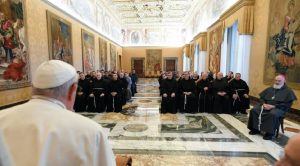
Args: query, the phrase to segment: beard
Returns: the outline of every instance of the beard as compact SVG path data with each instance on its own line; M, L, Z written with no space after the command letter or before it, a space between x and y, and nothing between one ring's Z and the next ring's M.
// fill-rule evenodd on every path
M280 85L274 84L273 87L275 89L281 89L284 84Z

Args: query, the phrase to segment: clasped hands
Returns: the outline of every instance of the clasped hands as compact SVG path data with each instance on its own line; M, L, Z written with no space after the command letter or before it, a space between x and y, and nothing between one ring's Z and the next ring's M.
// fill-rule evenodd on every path
M276 107L274 105L266 104L261 105L263 106L264 110L270 110Z
M117 94L117 92L111 92L112 97L113 96L116 96Z
M106 94L102 93L101 92L100 97L102 97ZM92 93L88 96L93 97L94 97L94 94Z
M175 93L172 93L171 96L172 98L175 97ZM167 97L167 93L165 93L164 92L163 97Z
M224 92L218 92L217 94L220 96L224 96L228 93Z
M191 92L183 92L184 95L191 95L193 93Z

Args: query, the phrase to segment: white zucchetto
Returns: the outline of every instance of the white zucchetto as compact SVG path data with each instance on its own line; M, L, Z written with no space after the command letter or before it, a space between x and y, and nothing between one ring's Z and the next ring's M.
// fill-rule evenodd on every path
M37 69L35 74L33 78L33 87L37 88L42 89L54 88L62 85L73 78L77 76L78 78L75 68L71 65L62 61L58 60L48 60L50 61L43 62Z

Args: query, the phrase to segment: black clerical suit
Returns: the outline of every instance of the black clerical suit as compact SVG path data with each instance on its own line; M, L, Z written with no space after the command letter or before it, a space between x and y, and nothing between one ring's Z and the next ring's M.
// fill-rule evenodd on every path
M231 98L235 94L239 96L236 99L232 98L232 111L233 113L237 113L237 112L241 113L246 114L246 109L249 109L250 101L248 96L247 99L244 95L246 94L247 96L249 93L249 88L246 82L241 79L238 80L234 79L231 81L230 81L229 85L231 92Z
M214 113L225 113L230 114L231 112L231 104L229 94L230 90L229 92L228 82L224 79L218 80L220 79L216 79L212 82L213 98L214 98L213 107ZM224 92L227 93L223 96L222 96L218 94L220 92Z
M205 112L212 113L212 104L211 99L212 101L211 91L212 93L211 87L211 83L209 79L204 80L202 79L197 83L196 87L197 103L197 112ZM205 87L209 88L206 90L204 90Z
M130 76L132 81L131 88L132 95L133 97L136 92L137 94L137 90L136 85L138 81L138 77L137 74L133 73L135 74L131 73Z
M196 100L195 95L196 85L194 80L192 79L187 79L189 80L183 79L179 82L178 89L180 97L180 112L187 113L193 113L197 112L196 105ZM184 92L189 92L192 94L186 95L184 94Z
M76 96L75 102L74 104L74 108L75 112L82 112L86 111L87 102L87 98L89 94L89 80L87 79L79 79L78 84Z
M122 84L120 80L111 80L108 86L108 97L107 108L107 112L121 112L122 110L122 103L121 98L122 88ZM116 92L117 94L116 96L112 96L111 92Z
M258 131L263 131L271 135L274 135L276 130L279 125L279 118L285 114L290 108L293 102L293 101L297 99L294 93L290 88L285 85L279 89L276 89L272 87L269 87L259 94L260 96L260 103L251 110L250 113L248 124L248 129ZM269 104L274 106L276 107L270 110L262 110L262 105L264 104ZM261 113L261 125L259 122L259 117Z
M106 81L102 78L100 80L96 79L91 83L90 93L92 96L91 95L89 96L89 100L90 102L94 102L94 111L92 112L98 112L100 113L105 111L106 110L107 94L107 85Z
M168 78L162 82L161 90L162 96L161 109L161 113L174 113L174 115L177 111L176 110L176 97L177 87L177 83L175 79L168 79ZM170 96L173 94L175 94L175 96ZM164 97L164 95L165 94L168 96Z
M121 85L122 88L121 97L121 104L124 105L126 104L126 99L127 91L128 83L125 77L119 79L121 83L122 87Z

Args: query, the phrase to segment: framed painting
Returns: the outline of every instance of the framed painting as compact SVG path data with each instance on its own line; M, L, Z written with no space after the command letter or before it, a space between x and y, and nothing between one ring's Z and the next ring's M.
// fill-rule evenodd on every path
M105 70L106 72L107 68L107 41L103 40L105 39L99 38L99 69L101 70Z
M47 12L48 33L48 37L49 51L50 59L56 59L61 60L68 63L72 65L73 64L72 41L72 34L71 23L63 19L48 11Z
M270 8L268 28L267 46L267 50L265 58L264 77L264 84L272 84L274 79L275 75L280 74L284 74L286 77L288 85L295 89L300 89L300 73L299 75L300 67L300 1L290 0L285 1L279 0L273 0L272 3L270 1Z
M116 46L112 44L110 44L110 70L114 71L117 70L116 67L116 58L117 54L116 50Z
M146 52L146 70L149 71L155 71L153 72L161 71L162 67L162 50L160 49L147 49Z
M87 72L95 70L95 41L94 36L93 34L86 31L82 29L82 52L83 66L84 72Z
M217 26L213 31L209 32L209 51L208 49L209 57L209 70L213 72L214 73L216 73L220 71L221 52L221 45L223 38L223 26L221 25L219 26Z
M25 0L14 1L6 0L2 0L0 7L0 22L1 26L0 35L1 42L0 43L0 90L5 90L26 87L31 85L29 56L26 31L27 31L24 8Z

